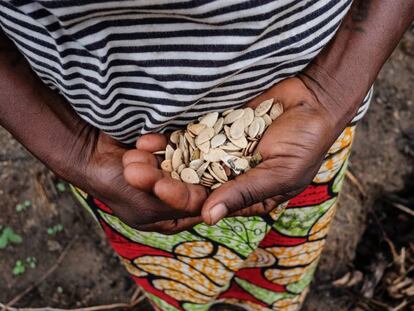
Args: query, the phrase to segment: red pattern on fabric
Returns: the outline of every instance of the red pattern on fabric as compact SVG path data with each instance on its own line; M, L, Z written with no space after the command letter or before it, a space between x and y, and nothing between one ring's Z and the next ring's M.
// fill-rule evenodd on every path
M285 292L286 290L284 286L282 285L273 283L263 277L261 273L262 268L243 268L236 272L236 277L243 279L257 286L271 291L278 292Z
M222 293L218 296L218 299L225 298L234 298L242 300L246 300L264 307L268 306L263 302L254 297L253 295L247 292L243 289L236 283L233 280L230 288L226 291Z
M320 204L332 198L329 194L329 189L328 185L309 185L302 193L295 197L291 199L287 207L287 208L308 206Z
M110 208L100 201L98 199L94 198L93 197L93 201L96 206L101 210L107 213L112 214L113 214L113 212Z
M156 296L180 310L183 310L180 305L179 302L172 297L162 291L157 289L151 285L149 281L145 277L143 278L139 278L131 275L132 279L140 286L146 291Z
M274 229L271 229L266 235L263 240L259 243L259 246L263 248L267 247L278 246L294 246L302 244L306 242L308 238L304 237L290 237L282 235Z
M101 223L106 234L109 240L111 245L118 254L120 256L127 259L132 260L138 257L148 255L153 255L169 257L173 257L173 254L166 252L162 250L141 244L137 242L132 242L121 235L115 231L104 222L101 219Z

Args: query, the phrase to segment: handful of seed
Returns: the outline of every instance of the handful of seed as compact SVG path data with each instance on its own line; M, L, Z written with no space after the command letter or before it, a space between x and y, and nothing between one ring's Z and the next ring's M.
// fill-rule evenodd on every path
M221 115L217 112L212 112L200 117L198 121L188 124L185 130L177 130L171 134L169 143L164 151L153 152L154 154L165 155L165 159L161 164L161 170L171 173L172 178L191 184L200 184L211 189L216 189L229 180L257 165L262 159L260 153L255 153L255 149L266 128L279 116L283 113L283 105L278 102L274 103L272 98L261 103L254 109L249 107L240 109L232 109L224 111Z

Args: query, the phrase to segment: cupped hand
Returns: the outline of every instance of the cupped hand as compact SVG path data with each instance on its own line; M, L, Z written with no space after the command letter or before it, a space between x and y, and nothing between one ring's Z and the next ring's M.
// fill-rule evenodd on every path
M248 106L254 107L266 99L273 98L283 104L284 113L269 126L260 141L256 149L261 154L263 161L257 166L231 180L212 192L202 207L203 220L208 224L214 224L224 217L240 215L244 216L263 215L268 213L279 205L302 192L311 182L321 165L325 155L345 126L343 122L343 117L337 119L335 112L319 101L312 90L307 87L300 78L289 78L276 85L253 100Z
M134 187L152 193L165 203L177 209L193 213L201 212L203 221L211 225L227 216L246 216L263 215L268 213L279 205L302 192L311 182L321 165L326 153L346 125L341 111L336 118L336 112L318 100L314 92L303 83L301 79L296 77L284 80L251 101L246 105L254 108L263 101L271 98L282 103L285 112L269 126L260 141L256 149L261 154L263 161L257 166L227 182L209 194L204 187L197 185L190 185L173 179L158 168L155 158L150 160L150 155L142 150L154 146L153 150L162 150L155 142L154 138L160 134L151 134L142 136L137 144L137 150L130 151L124 156L125 176L126 180ZM147 170L152 170L154 178L147 184L140 176ZM126 158L136 159L125 162Z
M151 152L165 148L167 141L165 136L159 134L152 137L152 144L142 145L141 151L134 150L130 152L121 144L107 135L101 132L97 138L86 165L84 175L87 180L83 184L89 185L84 190L107 205L123 222L134 228L145 231L155 231L168 234L179 232L202 221L199 213L170 206L153 195L148 190L155 180L165 177L164 173L157 169L157 160ZM140 166L140 162L145 163L145 167L141 168L139 177L141 189L134 187L124 179L124 165Z
M156 197L160 202L176 211L173 215L176 219L171 221L171 223L178 223L174 228L171 224L171 230L164 230L164 233L175 233L192 227L197 224L202 222L201 213L201 208L208 195L208 191L202 185L197 185L187 184L172 178L169 173L164 172L160 168L161 159L158 159L152 152L165 150L167 142L167 137L162 134L147 134L140 137L136 144L136 149L129 150L123 155L124 177L129 185L144 192L149 196ZM185 213L193 216L189 218L184 217ZM180 215L176 214L180 211Z

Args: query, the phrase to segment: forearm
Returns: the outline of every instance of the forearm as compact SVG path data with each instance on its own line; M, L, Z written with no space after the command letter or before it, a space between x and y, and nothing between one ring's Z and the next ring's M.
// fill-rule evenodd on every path
M305 70L301 76L304 82L313 89L320 102L327 105L327 110L334 114L333 120L339 116L338 123L343 127L351 120L368 90L375 80L379 71L398 43L405 31L410 25L414 18L414 0L355 0L350 11L347 15L335 37L329 44Z
M93 137L97 135L97 131L81 119L65 101L64 98L44 85L39 78L34 75L29 66L9 39L0 30L0 125L5 128L36 157L59 175L72 182L76 181L81 175L83 157L93 148Z

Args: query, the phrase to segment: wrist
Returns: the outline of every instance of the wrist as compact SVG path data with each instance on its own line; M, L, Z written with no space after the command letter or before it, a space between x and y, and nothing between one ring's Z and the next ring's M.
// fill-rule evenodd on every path
M319 105L321 110L327 115L327 121L331 123L333 128L334 128L341 132L355 116L362 101L365 95L365 91L350 90L348 85L341 83L339 79L335 78L335 71L333 70L329 71L315 62L307 67L304 71L298 74L298 77L315 98Z

